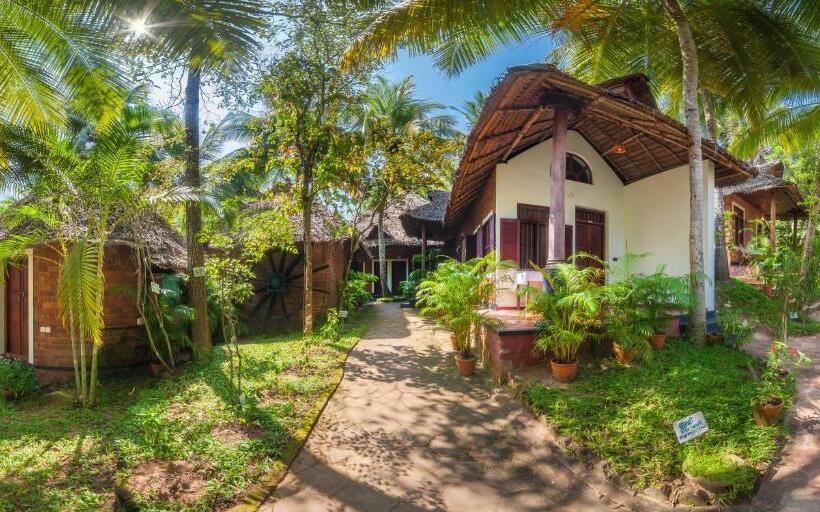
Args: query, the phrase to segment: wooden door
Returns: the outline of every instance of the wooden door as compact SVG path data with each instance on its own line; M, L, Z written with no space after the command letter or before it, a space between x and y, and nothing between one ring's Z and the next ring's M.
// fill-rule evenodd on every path
M576 252L586 252L603 260L605 257L605 217L604 213L599 211L576 208L575 219L575 248ZM584 268L592 266L601 267L601 264L589 258L580 258L575 262L580 268Z
M408 274L407 261L403 260L395 260L390 262L391 268L390 282L391 286L391 291L393 295L401 295L401 290L400 283L406 280Z
M5 299L6 307L6 351L9 355L28 360L28 332L27 267L25 263L9 264L6 275L6 295Z

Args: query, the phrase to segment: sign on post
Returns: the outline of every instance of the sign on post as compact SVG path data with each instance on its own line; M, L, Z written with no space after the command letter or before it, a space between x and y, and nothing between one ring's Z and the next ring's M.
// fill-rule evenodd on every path
M150 288L153 293L158 294L161 292L161 288L159 284L155 282L151 282L150 284Z
M193 270L193 276L196 277L204 277L206 273L206 271L205 267L194 267Z
M699 411L693 414L675 422L674 425L674 429L679 443L683 444L707 432L708 428L703 412Z

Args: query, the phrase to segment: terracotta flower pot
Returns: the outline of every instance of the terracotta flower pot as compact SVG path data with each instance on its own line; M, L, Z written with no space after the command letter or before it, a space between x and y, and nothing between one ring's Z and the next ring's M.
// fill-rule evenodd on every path
M781 399L777 399L777 403L758 404L753 406L753 415L756 422L759 426L773 426L780 423L780 419L784 404Z
M707 334L706 339L707 344L712 345L718 345L722 344L724 339L723 335L715 333L709 333L711 334Z
M774 293L774 288L771 286L773 285L766 284L762 285L762 289L765 295L771 298Z
M452 350L456 351L460 350L459 349L457 341L455 334L451 334L450 337L451 342Z
M151 374L154 376L158 376L162 374L164 370L164 366L160 363L152 362L150 365Z
M660 334L655 334L651 336L649 341L654 350L659 351L663 349L665 344L666 334L662 333Z
M464 358L459 352L455 357L457 368L461 376L468 377L472 375L477 361L476 356L472 354L468 357Z
M617 362L623 364L629 364L633 361L635 356L635 352L633 349L621 347L618 343L613 343L613 349L615 356Z
M566 383L574 381L576 377L578 368L578 360L568 363L563 363L559 362L555 359L551 359L550 364L552 372L553 378L559 382Z

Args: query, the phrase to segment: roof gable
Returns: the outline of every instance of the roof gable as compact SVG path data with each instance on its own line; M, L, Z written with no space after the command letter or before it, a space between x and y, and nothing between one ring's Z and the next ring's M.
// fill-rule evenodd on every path
M645 101L654 103L644 78L628 77L603 83L610 89L584 83L545 63L512 67L492 90L486 104L467 141L457 173L445 220L448 225L456 223L474 201L495 166L552 137L553 106L560 105L571 109L569 128L581 134L625 185L676 167L688 164L688 134L683 125L659 112ZM722 185L732 184L751 175L747 165L705 139L703 145L704 157L715 162L716 182Z

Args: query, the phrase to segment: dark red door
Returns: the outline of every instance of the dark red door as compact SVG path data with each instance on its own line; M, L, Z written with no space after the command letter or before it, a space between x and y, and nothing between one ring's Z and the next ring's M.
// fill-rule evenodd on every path
M604 213L599 211L576 208L575 221L575 238L576 252L586 252L603 260L605 256L604 244L605 240L605 217ZM579 258L575 263L581 268L585 268L591 266L601 267L601 265L593 260L588 258Z
M7 269L6 284L6 353L24 359L28 359L27 304L27 271L25 263L9 264Z

